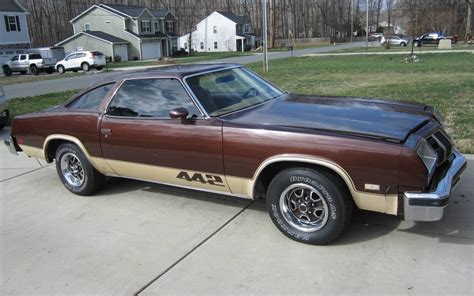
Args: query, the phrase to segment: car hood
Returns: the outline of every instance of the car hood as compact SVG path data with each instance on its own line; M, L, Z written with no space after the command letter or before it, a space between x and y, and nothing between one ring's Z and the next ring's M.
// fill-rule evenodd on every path
M434 116L428 111L429 107L423 105L396 101L376 100L348 97L312 97L289 94L276 99L254 107L227 115L221 118L228 123L258 125L332 131L340 133L351 134L399 142L405 141L409 134L427 123Z

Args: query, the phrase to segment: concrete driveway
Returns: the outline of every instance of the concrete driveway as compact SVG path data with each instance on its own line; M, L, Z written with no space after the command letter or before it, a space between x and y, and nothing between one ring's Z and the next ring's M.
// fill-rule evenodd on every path
M270 220L262 202L253 202L124 179L110 179L103 191L94 196L84 197L71 194L59 183L54 166L23 157L10 155L2 144L0 148L1 255L0 259L2 284L0 290L2 295L118 295L219 294L401 294L473 294L474 238L474 184L474 156L469 156L468 170L455 190L443 220L432 223L403 222L400 218L375 213L357 212L347 232L334 244L322 247L305 245L292 241L279 233ZM0 136L4 137L9 131L3 131Z

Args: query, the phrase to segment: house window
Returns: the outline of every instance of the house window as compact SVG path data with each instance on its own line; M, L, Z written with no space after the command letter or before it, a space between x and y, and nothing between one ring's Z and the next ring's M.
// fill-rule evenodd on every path
M214 49L218 49L218 43L216 42L214 42Z
M144 20L142 21L141 22L141 31L144 32L151 32L151 22L148 20Z
M18 16L4 16L4 19L7 32L13 31L17 31L20 32L21 30Z
M217 26L214 26L213 29L213 33L216 34L217 32Z
M159 31L159 23L158 22L154 22L154 29L155 31Z
M90 23L86 23L85 25L84 23L84 31L90 31L91 30L91 26Z
M174 32L174 22L172 20L168 20L167 23L167 32Z
M203 50L204 48L204 43L202 42L200 42L200 49Z
M244 33L250 33L250 25L249 24L245 24L244 27Z

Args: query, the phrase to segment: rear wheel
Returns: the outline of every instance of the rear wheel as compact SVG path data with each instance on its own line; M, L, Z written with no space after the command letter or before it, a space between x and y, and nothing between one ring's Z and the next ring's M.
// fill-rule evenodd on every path
M267 208L273 222L280 231L288 237L299 242L322 245L330 242L337 238L344 230L350 221L352 210L352 201L344 183L338 177L307 168L292 168L280 172L272 181L268 189L266 198Z
M37 75L39 74L39 70L36 65L31 65L30 67L30 71L33 75Z
M405 47L407 44L404 42L400 43L400 45L401 47Z
M57 71L59 74L63 74L65 73L65 69L64 66L60 65L57 66Z
M84 71L88 71L90 70L90 66L87 62L83 62L81 65L82 70Z
M96 69L99 70L99 71L103 69L103 66L97 66Z
M6 67L3 67L3 72L5 76L10 76L12 75L12 71L8 66L4 66Z
M63 144L58 147L55 157L57 173L64 186L71 192L80 195L90 195L96 192L102 185L105 179L104 175L94 169L80 149L75 144Z

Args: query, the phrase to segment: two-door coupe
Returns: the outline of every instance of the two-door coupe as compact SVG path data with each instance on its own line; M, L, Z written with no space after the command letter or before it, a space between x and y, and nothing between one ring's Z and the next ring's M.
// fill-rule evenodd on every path
M433 221L441 219L451 191L466 166L466 160L454 147L443 126L441 117L432 107L404 102L335 97L305 96L286 93L240 65L230 64L209 64L165 67L123 74L99 82L77 94L62 105L36 113L15 117L10 138L5 141L13 153L20 151L56 164L58 175L65 187L72 192L81 195L91 195L102 185L105 176L132 178L253 199L265 197L271 219L280 231L294 240L314 244L325 244L339 236L350 221L353 207L395 215L404 215L406 219L418 221Z

